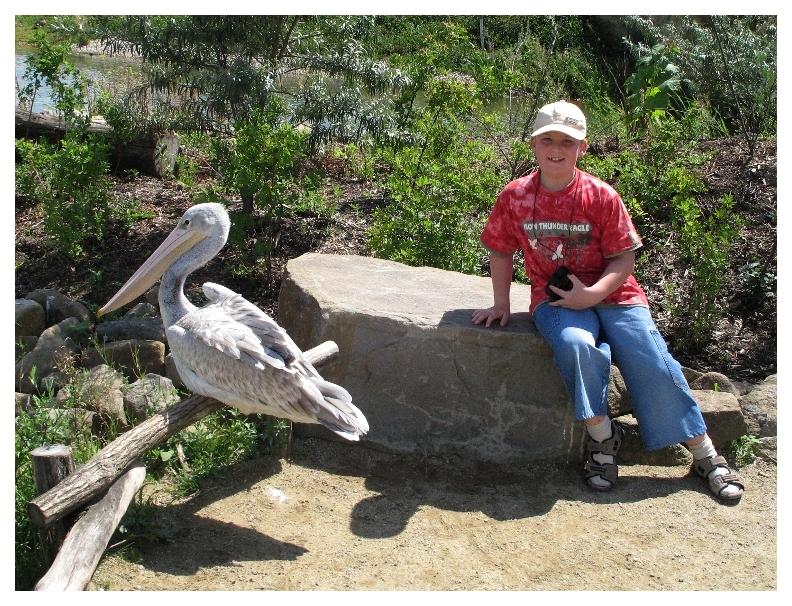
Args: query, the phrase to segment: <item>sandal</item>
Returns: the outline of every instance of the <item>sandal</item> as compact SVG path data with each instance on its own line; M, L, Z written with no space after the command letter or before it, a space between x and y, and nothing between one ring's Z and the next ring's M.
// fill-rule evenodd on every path
M720 500L730 502L735 502L740 500L744 491L744 486L741 479L737 473L731 470L723 456L718 455L716 456L694 461L693 468L697 475L706 480L712 493ZM738 493L734 495L723 494L724 490L729 486L736 486L740 489ZM710 472L719 467L725 468L728 472L727 474L717 475L710 477Z
M624 436L624 430L618 425L611 421L612 437L601 442L597 442L589 436L586 444L587 458L584 467L584 476L587 483L590 488L601 491L607 491L613 488L618 477L618 467L615 462L615 458L622 444ZM599 463L593 458L594 454L610 455L614 457L614 463ZM609 486L602 486L591 482L593 477L599 477L609 482Z

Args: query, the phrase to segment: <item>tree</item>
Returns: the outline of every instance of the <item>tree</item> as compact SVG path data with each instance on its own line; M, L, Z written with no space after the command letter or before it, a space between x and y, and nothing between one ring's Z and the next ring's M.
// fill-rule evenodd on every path
M129 51L143 57L147 89L162 96L162 106L168 109L174 123L184 128L206 131L230 132L232 123L246 120L256 108L264 109L273 94L289 100L292 120L305 122L311 129L311 145L335 139L350 140L368 133L378 136L385 135L391 123L387 105L367 99L366 94L383 93L407 83L400 73L370 58L360 40L370 20L363 17L243 16L119 16L94 18L95 31L109 52ZM301 84L297 91L286 85L287 79L299 79ZM341 80L345 86L333 88L333 81Z

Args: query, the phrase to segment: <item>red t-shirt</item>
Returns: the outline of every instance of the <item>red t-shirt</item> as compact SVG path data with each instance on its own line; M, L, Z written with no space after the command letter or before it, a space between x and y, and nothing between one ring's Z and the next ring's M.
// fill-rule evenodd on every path
M624 252L638 249L642 244L624 204L619 195L609 184L577 168L573 180L565 189L555 192L548 191L541 184L538 171L509 183L501 192L481 235L481 242L489 249L511 255L519 249L524 251L525 269L532 282L530 311L548 299L544 289L550 277L559 265L565 265L587 286L594 284L602 275L610 259ZM631 274L626 282L601 302L608 304L648 304L647 296Z

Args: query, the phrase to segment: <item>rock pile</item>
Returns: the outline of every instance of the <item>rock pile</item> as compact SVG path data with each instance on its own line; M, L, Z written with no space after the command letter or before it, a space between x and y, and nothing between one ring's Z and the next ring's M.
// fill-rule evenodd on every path
M110 426L123 429L178 401L176 386L182 386L174 367L168 359L164 329L156 307L148 303L141 303L126 314L124 318L96 324L95 315L84 305L50 288L28 293L25 298L16 300L15 311L16 367L16 415L31 411L31 395L50 395L54 397L40 398L49 407L48 414L53 420L66 416L88 426L96 433Z

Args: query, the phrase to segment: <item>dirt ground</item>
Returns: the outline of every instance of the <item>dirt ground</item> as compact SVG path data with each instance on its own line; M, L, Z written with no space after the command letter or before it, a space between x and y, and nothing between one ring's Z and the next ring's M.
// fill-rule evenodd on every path
M197 495L183 502L167 503L160 488L149 485L146 498L154 507L147 525L150 535L125 553L106 556L93 578L92 589L117 590L768 590L777 589L776 463L760 459L739 470L748 487L739 505L725 506L712 499L699 478L688 475L688 467L621 466L619 486L611 493L593 493L584 486L574 465L541 463L512 475L489 469L470 474L427 465L404 464L396 457L363 448L313 439L295 440L291 460L263 457L238 464L223 476L207 481Z

